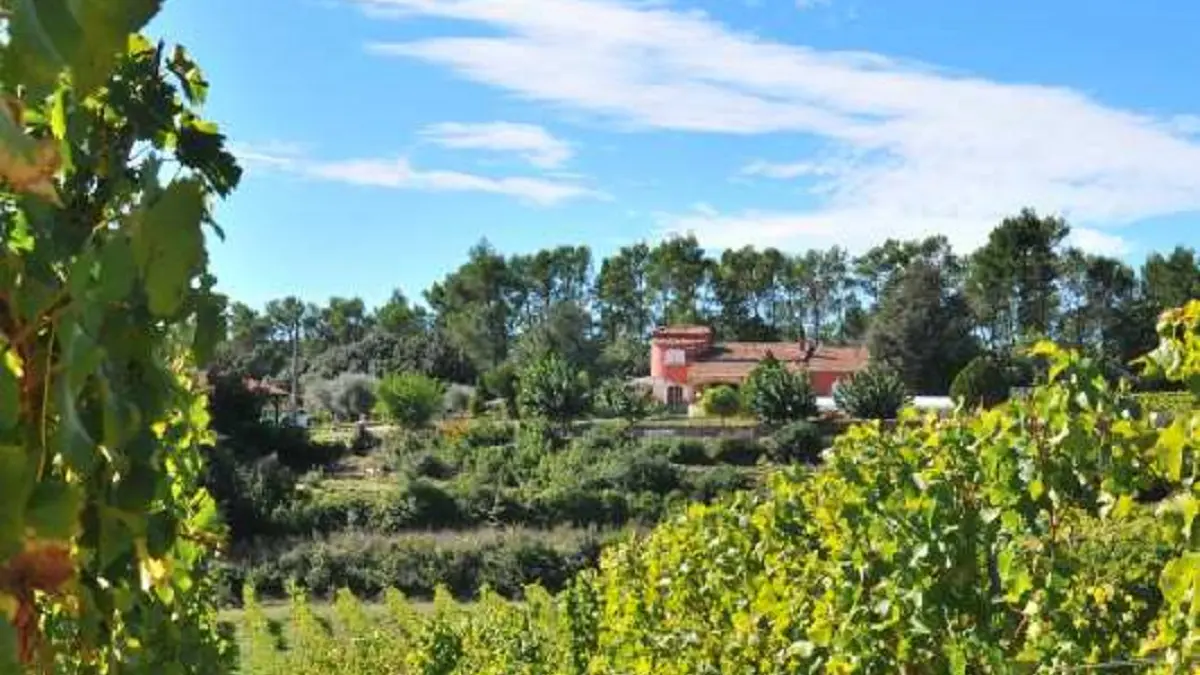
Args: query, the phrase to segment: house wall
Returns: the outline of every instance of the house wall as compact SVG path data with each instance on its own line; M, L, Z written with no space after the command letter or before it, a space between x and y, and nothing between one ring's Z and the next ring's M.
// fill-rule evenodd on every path
M845 376L846 373L821 371L812 371L810 374L810 379L817 396L832 396L832 392L835 384L838 380Z

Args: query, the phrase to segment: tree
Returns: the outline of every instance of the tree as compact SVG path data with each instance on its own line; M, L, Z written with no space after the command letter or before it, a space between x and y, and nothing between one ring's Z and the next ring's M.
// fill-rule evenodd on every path
M557 354L577 368L588 370L594 369L599 348L592 338L591 316L584 308L572 301L562 301L545 308L525 331L515 341L510 358L519 366L539 359L549 353Z
M485 239L470 250L468 261L440 282L433 285L426 294L426 299L436 315L436 323L456 348L466 355L476 369L482 372L502 362L508 354L512 316L510 301L513 279L505 258L496 252Z
M1068 249L1062 256L1060 262L1060 294L1061 302L1059 338L1067 344L1088 349L1108 359L1120 360L1121 336L1127 332L1123 325L1130 320L1131 306L1135 302L1136 278L1133 270L1118 260L1102 256L1088 255L1076 249Z
M893 281L913 263L919 261L936 266L944 271L953 284L962 272L962 264L951 248L948 239L941 234L924 239L903 241L892 239L870 249L854 260L854 269L859 285L872 305L877 304Z
M942 270L925 262L919 262L911 265L884 294L868 335L868 344L872 361L896 369L909 391L930 395L946 393L954 376L977 353L977 344L972 332L971 313L964 298L949 286Z
M1024 209L1018 216L1006 218L990 234L987 244L972 255L968 285L969 298L992 344L996 346L1013 346L1020 340L1049 336L1054 323L1057 304L1056 287L1060 266L1059 247L1071 230L1061 218L1040 216L1031 209Z
M412 306L403 292L395 288L387 301L375 310L373 318L374 325L386 332L401 336L423 333L427 327L427 319L423 308Z
M719 385L705 390L701 399L701 407L707 415L719 417L724 422L726 418L736 415L741 410L741 398L738 392L730 386L724 385Z
M1166 256L1159 253L1152 253L1147 259L1142 270L1143 294L1157 314L1167 309L1181 306L1190 300L1200 298L1200 260L1193 249L1179 246Z
M306 406L311 410L328 412L334 419L354 421L371 412L375 407L377 401L376 390L379 382L373 377L360 373L343 373L332 379L307 379L305 385L305 394Z
M766 424L777 426L814 416L817 412L816 397L807 373L791 371L771 354L752 370L745 383L743 392L747 408Z
M654 319L648 276L650 249L644 242L635 245L622 248L614 255L604 260L595 283L594 294L599 313L599 326L602 337L607 343L619 339L643 339L648 335Z
M517 389L518 403L523 416L543 419L564 427L587 412L589 403L588 397L589 385L586 374L575 368L566 360L555 354L548 354L526 366L517 374Z
M698 322L701 317L701 303L711 268L711 261L706 258L703 250L694 236L674 237L665 240L650 251L647 269L648 283L654 294L658 320L665 324L685 324Z
M212 497L200 486L205 458L200 446L212 440L196 370L207 362L224 330L225 299L215 292L205 244L213 198L231 193L241 175L216 126L198 115L208 84L185 49L152 43L138 33L155 15L160 3L109 0L103 3L0 2L0 65L0 414L0 672L225 672L232 667L216 633L212 577L202 572L212 564L211 545L220 535Z
M407 428L414 429L425 427L442 407L444 388L443 383L424 375L412 372L393 374L381 378L376 388L377 408L383 415Z
M275 330L281 334L290 347L291 366L289 370L290 386L290 409L294 413L299 407L300 346L306 329L313 314L312 309L296 297L290 296L283 299L270 301L266 308L266 314Z
M610 417L622 419L631 425L645 418L649 413L651 402L649 394L646 390L631 384L621 379L615 378L603 381L597 392L596 399L596 406L600 414Z

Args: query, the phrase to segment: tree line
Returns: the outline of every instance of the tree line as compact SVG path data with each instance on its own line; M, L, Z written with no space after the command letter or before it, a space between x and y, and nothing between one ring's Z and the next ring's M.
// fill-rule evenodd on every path
M889 240L856 257L839 247L795 253L749 246L710 256L693 236L676 236L654 245L636 242L598 260L587 246L564 246L506 257L484 240L470 249L465 263L423 292L420 304L398 288L385 303L371 310L360 298L331 298L324 306L289 297L269 302L261 312L236 301L227 308L228 338L220 357L224 366L256 376L332 378L347 372L375 374L414 370L450 382L486 382L494 373L515 370L549 352L559 354L574 366L603 377L645 374L648 336L659 325L683 323L711 324L719 339L744 341L814 339L826 344L866 343L874 359L896 368L914 393L946 393L955 374L974 357L988 354L1003 357L1041 337L1081 348L1118 367L1154 344L1153 321L1162 310L1200 295L1200 259L1190 247L1149 255L1138 270L1117 258L1091 254L1067 245L1070 227L1064 220L1027 209L998 223L982 247L968 256L953 250L944 235L909 241Z

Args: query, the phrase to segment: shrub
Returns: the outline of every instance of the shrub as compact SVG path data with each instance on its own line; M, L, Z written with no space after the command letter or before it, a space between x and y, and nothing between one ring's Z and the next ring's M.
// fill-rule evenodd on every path
M386 417L408 428L420 428L427 425L442 405L443 385L438 381L418 373L403 373L386 376L380 381L377 388L378 403L381 411Z
M688 479L688 485L690 497L697 501L709 503L721 497L734 492L748 489L754 485L753 480L743 472L731 466L719 466L701 472L697 472Z
M443 401L443 409L449 415L458 415L468 411L471 398L474 392L470 387L466 387L462 385L453 384L446 388Z
M554 354L550 354L532 363L520 371L518 378L518 403L522 415L543 419L561 426L581 416L587 411L589 386L586 374L577 370L564 359Z
M807 373L791 371L772 356L768 356L751 371L744 388L745 403L748 409L764 422L771 425L779 425L814 416L817 412L816 397Z
M651 405L651 399L648 392L642 388L619 379L610 379L604 381L598 390L596 398L597 413L606 417L622 419L632 424L646 417L649 413Z
M717 443L714 458L719 463L741 466L750 466L756 464L764 453L764 448L756 440L744 438L722 438Z
M727 385L721 385L705 390L701 399L701 407L707 415L719 417L723 420L738 413L741 408L741 399L737 391Z
M336 420L354 420L371 412L376 402L376 388L378 383L375 378L359 373L343 373L332 379L322 379L306 378L304 386L306 406L318 414L326 413Z
M801 462L811 464L818 463L824 444L823 435L819 426L813 422L802 420L790 424L776 431L771 438L771 456L774 461L781 463Z
M670 461L677 464L698 466L712 464L713 460L709 451L708 444L699 439L680 439L670 445L667 456Z
M877 366L870 366L865 370L854 374L840 381L834 391L835 402L840 410L857 419L895 419L899 411L906 403L908 398L903 381L895 371Z
M425 452L414 457L411 463L411 470L415 476L431 478L437 480L446 480L453 477L457 472L456 468L434 453L430 452Z
M955 376L950 389L950 394L953 399L970 407L991 407L1004 401L1009 397L1011 383L1006 368L993 355L982 355L972 360Z
M468 424L462 437L464 442L470 447L476 448L502 446L513 442L516 434L516 428L513 423L491 420L477 420Z

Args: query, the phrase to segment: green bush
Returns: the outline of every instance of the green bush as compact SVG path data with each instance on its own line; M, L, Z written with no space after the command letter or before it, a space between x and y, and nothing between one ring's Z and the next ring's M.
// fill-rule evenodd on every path
M710 453L708 444L700 439L688 439L684 438L670 444L667 455L668 459L673 463L683 465L698 466L709 465L713 463L713 459Z
M773 461L780 463L790 463L801 462L813 465L819 461L820 454L824 447L824 440L822 432L818 425L806 420L791 423L775 432L770 439L770 455Z
M701 398L700 404L706 415L718 417L722 419L736 415L741 410L741 398L737 391L727 385L720 385L705 390Z
M648 416L651 407L652 399L646 390L620 379L609 379L601 383L596 395L596 414L606 417L620 419L632 424Z
M589 383L586 373L576 369L566 360L554 354L549 354L525 367L518 373L517 398L522 415L541 419L562 426L586 413L589 407Z
M1010 380L1006 367L992 355L982 355L969 362L956 376L951 385L950 394L953 399L970 407L991 407L1008 399L1011 386Z
M816 396L807 373L791 371L771 355L755 367L747 379L743 393L746 407L762 421L770 425L780 425L814 416L817 412Z
M751 466L757 463L764 453L763 445L752 439L740 438L723 438L717 441L713 457L718 463L740 466Z
M447 587L455 596L465 599L475 598L485 585L505 597L520 598L528 584L538 584L550 590L561 589L578 571L595 565L602 545L611 535L579 533L504 532L487 530L461 534L418 534L387 536L352 533L317 539L280 541L247 547L235 552L233 564L224 565L218 574L225 586L224 597L240 597L242 582L253 582L260 597L283 597L288 580L295 580L311 593L326 597L343 588L365 597L376 597L389 588L396 588L410 598L430 599L438 585Z
M745 473L731 466L718 466L702 471L696 472L690 476L687 481L688 492L691 499L706 503L710 503L719 498L734 492L746 490L754 486L754 481Z
M377 388L378 408L383 415L407 428L414 429L425 427L441 408L444 388L440 382L419 373L403 373L386 376L380 381Z
M854 374L840 381L834 391L834 398L838 408L855 419L895 419L899 411L909 401L902 378L895 371L879 366L870 366L865 370Z

